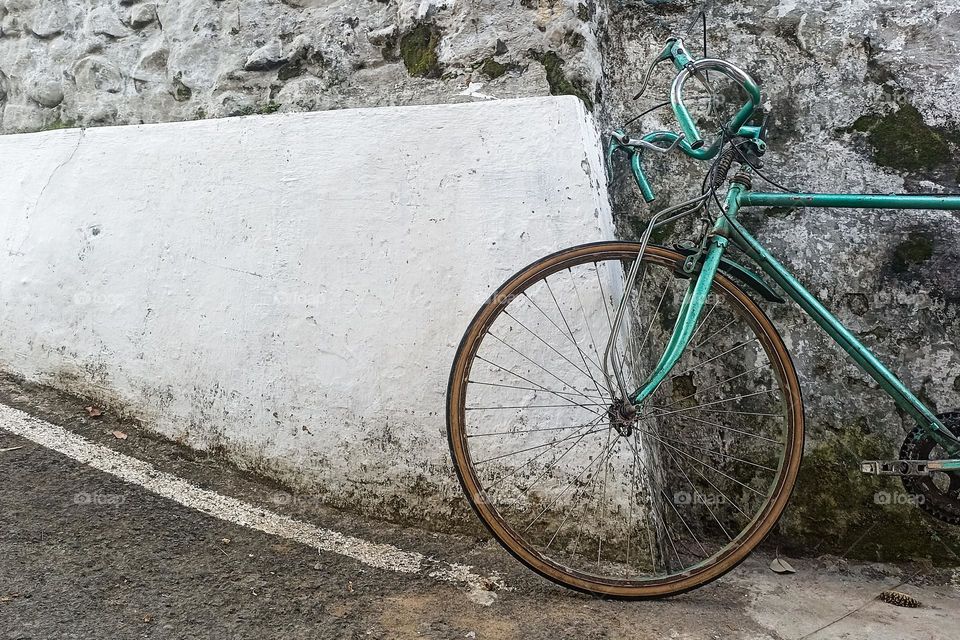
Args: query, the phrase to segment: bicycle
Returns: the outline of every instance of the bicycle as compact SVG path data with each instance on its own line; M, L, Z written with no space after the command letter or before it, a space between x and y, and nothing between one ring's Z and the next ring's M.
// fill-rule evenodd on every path
M799 382L784 341L756 301L795 301L917 423L895 460L862 462L863 472L900 476L909 493L924 496L924 509L941 520L960 525L960 412L936 416L747 231L737 216L744 207L809 207L960 210L960 196L762 192L751 189L755 176L770 182L759 170L767 129L759 86L748 73L726 60L692 57L681 37L671 37L646 71L641 95L658 63L670 61L676 69L668 101L681 131L655 131L636 139L621 130L612 134L606 159L625 152L641 195L648 204L656 198L641 163L645 153L677 151L709 164L698 196L652 215L640 242L607 241L576 246L551 254L518 271L489 298L470 323L453 362L447 394L448 438L456 472L473 510L501 545L529 568L560 585L600 596L631 599L670 596L703 586L735 568L763 540L781 516L795 484L803 450L804 414ZM710 72L732 79L747 99L708 146L683 99L685 82L694 77L712 94ZM649 243L652 230L699 212L707 225L698 242L665 247ZM727 254L733 247L749 258L776 286ZM761 124L746 124L762 114Z

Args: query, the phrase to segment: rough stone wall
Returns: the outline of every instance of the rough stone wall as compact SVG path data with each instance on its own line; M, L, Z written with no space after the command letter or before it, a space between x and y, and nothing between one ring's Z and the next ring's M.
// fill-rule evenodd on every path
M701 3L688 0L222 0L0 0L0 131L8 133L61 127L179 120L277 111L480 100L552 93L579 95L607 125L622 122L639 107L630 100L646 65L673 26L686 23ZM951 0L739 0L710 7L709 51L743 66L759 79L775 116L766 171L781 181L804 190L882 192L958 192L960 132L960 1ZM744 215L759 237L923 398L939 411L960 407L960 282L955 267L960 256L960 217L956 213L813 210L769 210ZM945 556L937 536L949 535L909 507L875 505L876 491L899 492L898 485L859 477L855 465L861 457L893 457L910 423L811 323L785 304L768 310L785 333L804 383L808 423L807 460L794 504L781 528L786 540L867 557L909 553ZM677 157L650 164L660 206L696 189L704 167ZM649 215L620 166L612 190L622 235L633 236ZM634 124L634 131L676 127L662 110ZM642 104L665 95L666 69ZM911 533L919 529L932 533L913 540Z
M152 122L287 111L444 102L575 92L591 104L601 69L591 22L594 15L593 1L479 0L350 0L1 0L0 5L0 131L7 133L63 127Z
M732 60L759 79L773 115L765 173L790 186L813 192L958 192L960 135L960 2L849 0L839 2L745 0L715 4L709 15L709 55ZM744 212L748 227L869 347L923 399L940 412L960 407L960 281L955 266L960 258L960 216L955 212L803 209ZM859 476L859 459L894 457L912 424L818 327L788 304L765 307L785 336L803 383L807 422L807 447L801 479L781 530L785 538L815 548L869 558L926 555L957 562L957 533L937 525L909 506L876 504L875 495L884 491L895 502L903 497L900 484ZM631 101L647 64L659 51L671 25L687 23L690 3L611 1L600 32L604 64L603 102L608 122L617 123L664 97L672 74L664 68L655 87L638 104ZM646 161L659 196L654 209L698 192L703 168L686 159ZM638 199L630 177L621 166L612 190L622 235L636 235L651 211ZM632 125L631 132L675 128L669 110L661 110ZM688 226L680 225L678 234L662 234L662 243L681 238ZM688 46L699 51L699 31Z

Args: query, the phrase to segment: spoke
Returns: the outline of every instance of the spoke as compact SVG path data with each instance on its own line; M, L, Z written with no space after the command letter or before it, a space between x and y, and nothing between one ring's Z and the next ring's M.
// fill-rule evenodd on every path
M681 398L669 404L662 407L664 409L670 408L678 403L693 397L698 393L702 393L718 387L726 383L748 374L755 372L761 369L767 369L766 365L761 365L751 370L745 371L721 381L703 389L699 389L694 393ZM680 376L673 376L674 379Z
M539 384L498 364L494 363L479 355L478 354L475 358L499 369L524 381L539 387L544 391L553 394L562 399L567 400L575 404L579 404L560 395L558 393ZM573 389L574 393L569 395L579 395L589 400L594 399L579 391L575 388L560 380L561 383Z
M699 547L703 553L705 558L709 556L707 551L688 525L686 521L679 512L673 502L661 489L661 493L666 501L671 507L680 520L683 525Z
M628 505L628 519L627 538L626 559L625 563L628 569L630 565L630 545L633 535L633 505L634 503L633 496L631 496ZM631 478L630 485L634 490L636 486L636 473L637 461L634 456L631 467ZM655 563L653 563L653 567L655 570Z
M635 388L639 387L641 381L639 371L641 363L643 360L641 350L637 343L638 338L637 333L634 329L635 321L635 317L632 310L624 315L624 320L627 324L626 329L626 343L624 346L624 356L621 360L621 369L629 354L631 361L635 364L631 368L629 373L633 383L631 387ZM643 291L646 285L647 265L644 266L641 276L640 290L637 295L637 300L641 299Z
M632 309L630 313L625 313L623 320L628 323L626 335L629 343L629 347L633 352L633 359L635 363L639 363L641 358L641 349L637 348L635 331L632 331L633 316ZM641 260L642 267L642 271L639 275L640 281L640 285L636 295L637 300L642 299L643 292L646 286L646 277L648 273L649 264L642 264L642 256L638 256L637 260ZM625 344L624 357L619 359L620 367L622 372L626 356L627 349ZM638 384L636 367L631 372L635 387ZM624 271L627 275L632 268L633 264L623 266ZM630 296L625 287L624 292L624 297Z
M596 482L597 474L595 474L586 486L578 488L571 497L570 501L564 509L565 515L560 524L548 543L545 549L549 549L555 539L562 529L565 524L574 513L575 509L572 503L574 498L585 489L590 489L592 494L592 489ZM581 514L581 518L588 507L589 503L585 503ZM580 528L578 532L577 544L574 549L574 554L578 547L580 535ZM607 446L610 446L608 441Z
M705 338L694 346L693 348L699 347L705 344L711 340L737 321L737 319L735 318L719 329Z
M691 416L685 416L684 419L690 420L711 426L749 436L783 446L784 442L776 440L763 436L724 425L719 423L715 423ZM783 416L775 416L779 418Z
M512 504L516 504L517 501L528 493L532 487L536 485L542 478L546 476L549 471L555 467L560 460L583 440L590 432L585 433L572 444L558 457L552 460L550 465L532 482L517 497Z
M576 341L575 337L554 293L553 292L548 280L544 278L543 282L546 286L566 328L570 338L577 350L583 363L585 368L589 370L589 366L587 363L587 357ZM600 387L596 380L593 376L590 376L598 393L601 394Z
M717 404L721 404L726 402L740 400L749 397L775 392L779 392L780 388L774 388L752 393L726 398L711 402L698 405L691 407L675 410L654 416L640 416L637 420L647 420L659 417L663 417L696 409ZM655 406L651 406L650 409L663 410L663 407Z
M681 569L684 568L682 559L680 557L678 550L671 534L669 526L656 504L654 497L649 495L651 507L659 520L662 528L673 550ZM644 473L647 478L653 478L646 466L646 465L640 458L638 449L634 446L634 442L628 438L627 443L633 454L635 462L639 461ZM665 564L665 569L669 574L669 559ZM653 553L653 544L651 547L651 556ZM654 560L653 565L656 570L656 563ZM662 488L658 490L663 494Z
M529 530L531 526L537 522L548 509L558 502L574 483L590 468L599 461L608 459L609 455L605 456L606 450L609 446L609 440L606 445L602 448L597 457L583 468L578 475L566 484L562 492L558 495L540 511L536 517L524 528L523 533ZM619 433L617 437L619 439Z
M667 453L694 492L694 497L699 497L701 501L729 541L732 542L731 536L710 507L706 496L703 496L692 482L689 477L677 461L673 455L668 449Z
M499 459L538 449L549 446L554 446L560 443L577 437L577 433L548 443L537 445L512 452L496 456L474 463L475 467L488 462ZM610 427L602 427L593 431L589 431L584 435L589 435L593 433L598 433Z
M612 307L613 303L612 296L608 298L603 287L602 280L599 275L599 270L596 262L593 263L601 294L602 305L608 322L608 327L611 333L607 340L614 340L614 345L617 338L612 335L613 327L613 321L610 315L610 310L607 305L608 299ZM618 358L621 372L622 371L623 358ZM613 348L613 356L617 358L616 350ZM642 259L642 256L638 256L636 259ZM611 388L608 392L614 393ZM606 343L603 348L606 350ZM605 377L604 383L607 382Z
M598 283L601 293L601 297L603 301L603 306L608 322L608 327L612 332L612 321L607 304L608 299L604 291L601 279L599 275L599 270L596 262L593 262ZM609 300L612 305L612 298Z
M603 527L605 520L605 511L601 511L600 516L598 540L597 567L599 568L601 557L601 553L603 538ZM603 488L601 494L601 500L597 507L602 510L605 505L606 492L609 470L609 462L604 464L604 471ZM609 444L610 434L613 430L608 433L608 446Z
M661 307L671 283L672 282L668 279L665 284L664 288L657 306L652 315L643 339L640 346L641 353L646 343L657 315Z
M467 380L469 384L474 384L486 386L490 386L516 389L520 390L539 391L545 390L547 389L515 385L510 385L501 383L483 382L484 381ZM576 395L585 395L581 393L575 394L570 392L550 391L552 393L559 396ZM606 396L600 396L596 397L592 396L584 396L596 400L604 400Z
M708 320L713 312L717 307L720 301L719 296L718 298L714 303L706 315L702 318L700 322L697 326L689 339L688 344L692 342L701 329L705 326Z
M511 435L536 432L556 431L574 429L581 429L591 423L587 423L575 426L555 427L509 431L505 431L476 434L468 434L466 438L483 437L502 435ZM600 418L598 418L594 420L593 419L592 424L599 422Z
M513 477L525 468L543 456L549 453L555 447L550 447L534 456L508 474L495 481L489 486L488 491L491 490L506 480ZM584 430L589 429L595 426L600 421L599 417L590 422L580 426L578 432L573 435L574 438ZM556 444L560 444L559 440Z
M671 441L676 444L683 444L708 453L712 455L719 456L769 471L776 472L776 469L734 456L710 449L705 448L685 440L681 440L673 438ZM636 426L633 427L649 435L654 435L653 433ZM660 439L665 442L661 435Z
M706 481L710 486L722 496L726 503L731 505L749 521L751 518L748 514L743 511L735 501L730 498L720 489L698 468L694 467L693 471Z
M703 365L707 364L744 346L758 340L758 338L756 338L744 342L735 346L730 349L707 360L696 364L684 370L680 373L674 375L674 377L679 377L689 372L698 367L702 367Z
M547 342L541 337L530 329L524 324L518 320L506 310L502 312L530 333L541 342L581 373L593 381L592 376L586 371L585 371L560 352L552 345ZM523 354L521 355L529 360L529 358ZM493 335L492 333L488 335Z
M575 291L575 292L584 322L588 332L593 350L596 357L596 362L600 362L601 358L597 348L597 344L591 329L590 323L585 312L585 309L576 283L576 279L573 274L571 269L568 267L567 271L571 278L571 282ZM598 367L601 372L602 372L602 367Z
M502 406L491 406L469 407L464 407L464 411L473 410L506 410L543 408L564 408L579 407L586 408L590 406L608 406L608 403L589 403L581 404L569 402L571 403L546 405L524 405Z
M763 497L767 497L762 493L738 480L728 475L716 468L695 457L663 440L655 434L649 432L645 432L680 454L715 472L724 477Z
M561 522L557 529L551 537L546 546L544 550L549 550L554 541L561 531L572 513L568 511Z
M787 416L779 414L769 413L753 412L737 411L727 410L709 409L705 410L697 408L698 411L705 411L711 413L722 413L729 414L746 415L766 417L771 417L783 419Z
M549 321L566 340L570 342L579 350L579 346L572 337L567 335L563 330L553 319L549 317L543 309L524 291L522 295L527 299L532 306L538 310L540 314ZM602 370L599 364L590 359L590 361L598 370ZM549 291L549 285L545 278L542 282L546 285ZM589 369L585 361L584 365ZM551 296L553 295L551 290Z
M576 554L579 548L580 541L583 535L583 527L585 518L590 508L592 497L595 495L597 480L599 476L599 468L591 479L589 483L585 488L589 490L590 496L584 502L578 519L577 532L577 536L574 545L573 553ZM601 465L606 466L614 451L611 447L605 458ZM613 441L619 448L619 439L622 437L618 435L617 440Z

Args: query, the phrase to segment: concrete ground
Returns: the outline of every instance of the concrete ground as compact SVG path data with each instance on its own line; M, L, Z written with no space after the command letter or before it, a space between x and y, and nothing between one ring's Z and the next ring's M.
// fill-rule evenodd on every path
M780 639L895 638L899 640L955 638L960 616L960 571L907 566L859 564L832 557L789 559L798 572L781 576L770 571L771 551L759 551L737 570L706 588L668 600L640 602L603 601L561 589L532 575L490 541L392 526L333 511L207 457L157 439L107 415L91 419L81 404L38 390L0 383L0 403L27 411L91 442L148 463L151 477L177 476L205 496L233 498L326 532L330 551L215 517L185 506L179 494L166 497L78 461L19 435L23 414L4 408L0 431L0 639L117 638L493 638ZM385 569L375 554L353 538L398 548L397 558L423 557L426 569ZM924 603L920 609L898 608L875 599L880 592L896 586ZM462 566L464 574L475 578L449 578L449 568Z

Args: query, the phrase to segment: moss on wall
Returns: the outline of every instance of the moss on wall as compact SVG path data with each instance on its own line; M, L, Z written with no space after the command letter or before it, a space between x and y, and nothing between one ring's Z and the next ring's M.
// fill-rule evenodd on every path
M430 78L439 78L442 73L436 50L439 44L441 35L439 30L433 24L423 23L416 26L400 38L400 54L408 73L412 76Z
M492 80L500 77L508 70L508 66L498 62L492 57L487 57L480 66L480 72L485 75L488 79Z
M934 248L934 240L931 234L923 232L914 231L909 233L906 239L895 247L890 265L891 270L895 273L903 273L908 271L911 267L922 264L932 257Z
M295 60L286 63L277 70L277 79L282 82L284 82L301 75L305 72L303 61L299 60Z
M531 50L528 54L543 65L551 95L574 95L581 99L589 109L593 110L593 102L587 90L582 86L570 80L563 72L564 61L555 51L538 52Z
M884 115L870 114L862 116L854 122L852 129L866 134L867 140L873 148L876 162L881 165L896 169L908 171L920 171L933 169L951 160L951 149L945 137L935 129L924 123L921 113L914 107L908 103L902 105L898 110Z
M53 121L39 129L39 131L47 131L71 128L78 126L75 122L68 120L63 120L58 118Z
M781 524L781 531L790 542L785 544L805 553L832 553L851 558L880 561L887 560L929 559L936 564L956 564L960 559L960 531L926 516L913 504L897 478L864 475L858 470L861 459L892 459L900 445L865 431L862 425L850 425L835 433L825 434L817 447L806 452L796 489Z

